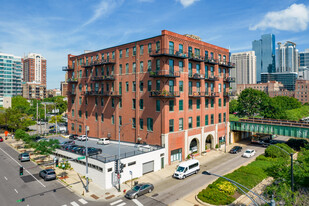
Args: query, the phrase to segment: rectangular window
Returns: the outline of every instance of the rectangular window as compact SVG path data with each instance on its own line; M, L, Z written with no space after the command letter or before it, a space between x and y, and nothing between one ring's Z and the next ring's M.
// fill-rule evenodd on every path
M74 123L72 123L71 126L71 130L75 131L73 130L75 130L74 125Z
M132 91L135 92L136 92L136 82L134 80L132 83Z
M99 105L98 104L98 97L95 97L95 106Z
M182 53L183 53L183 45L181 44L179 44L179 52Z
M151 118L147 118L147 131L153 131L153 119Z
M139 84L140 88L140 92L143 92L143 81L140 81L140 86Z
M193 124L192 117L189 117L188 122L188 126L190 130L193 126Z
M192 110L192 99L189 99L189 110Z
M179 118L179 130L182 131L183 129L183 118Z
M104 106L104 98L101 98L101 106Z
M141 117L139 122L140 128L140 130L143 130L143 119Z
M136 73L136 64L137 63L133 62L133 73Z
M112 54L112 59L115 59L115 51L113 51Z
M196 66L196 73L200 74L200 65L198 63Z
M183 92L183 81L179 81L179 91L182 92Z
M129 82L126 82L126 92L130 91L129 90Z
M156 62L156 71L159 71L160 69L160 59L157 59Z
M143 111L143 99L140 99L139 106L141 111L142 109Z
M140 55L143 55L144 51L144 46L142 45L140 45Z
M205 99L205 108L208 108L209 106L209 99Z
M207 126L209 124L208 115L205 115L205 126Z
M119 89L118 87L119 91L120 96L122 93L122 82L119 82Z
M121 76L122 72L122 64L119 64L119 73Z
M223 122L226 122L226 113L223 113Z
M88 119L88 111L85 111L85 118Z
M111 122L113 125L115 122L114 115L112 115Z
M122 58L122 50L119 50L119 58Z
M104 122L104 114L102 112L101 117L101 122Z
M95 121L98 121L98 115L99 114L95 113Z
M221 107L221 99L219 99L218 102L218 106Z
M80 134L82 131L82 127L83 126L79 125L79 130Z
M72 117L74 117L74 109L72 109Z
M115 105L115 101L113 97L111 100L111 105L113 109Z
M152 45L151 43L148 43L148 53L151 53Z
M183 61L179 61L179 71L182 72L183 72Z
M119 125L122 126L122 116L119 116Z
M129 57L129 48L127 48L126 51L126 57Z
M157 91L160 90L160 80L156 80L156 89Z
M215 107L214 106L214 99L211 99L211 108Z
M148 60L147 69L148 72L152 70L151 67L151 60Z
M82 99L83 98L79 97L79 102L80 106L82 103Z
M218 122L221 123L221 113L219 113L218 118Z
M169 109L170 113L172 111L174 111L174 100L169 100Z
M156 44L156 50L157 52L160 51L160 41L157 41Z
M119 102L119 108L122 108L122 99L120 97Z
M200 109L200 103L201 105L200 99L197 99L196 101L196 105L197 109Z
M140 64L140 73L143 73L143 69L144 65L143 66L143 61L141 61Z
M148 83L147 90L150 91L152 90L152 81L150 80L148 80Z
M125 70L126 74L130 73L129 72L129 64L127 62L125 66L126 67Z
M219 88L218 92L221 93L222 92L221 83L219 83L219 85L218 90Z
M136 99L132 99L132 109L136 109Z
M196 119L196 126L199 127L200 127L200 116L197 116Z
M214 124L214 114L211 114L211 124Z
M134 46L133 49L133 56L137 55L136 54L136 46Z
M183 100L179 100L179 111L183 111Z
M175 120L171 119L169 121L169 132L173 132L174 130L174 121Z
M224 99L223 103L224 101L223 105L225 108L226 104L226 99L224 97Z
M82 111L80 110L79 110L79 117L80 119L82 115Z
M156 111L160 111L160 100L156 100Z

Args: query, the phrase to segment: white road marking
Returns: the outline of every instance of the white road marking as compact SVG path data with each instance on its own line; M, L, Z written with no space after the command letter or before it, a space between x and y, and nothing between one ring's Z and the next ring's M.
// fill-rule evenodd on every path
M80 202L85 205L85 204L89 203L87 201L81 198L82 199L77 200Z
M119 203L123 201L123 200L120 199L111 203L110 204L111 206Z
M14 189L17 194L19 192L15 189Z
M118 205L116 206L123 206L127 204L124 202Z
M4 176L5 180L8 180L7 177Z
M79 204L78 204L74 201L70 203L72 206L79 206Z
M0 148L2 151L14 161L21 167L22 165L18 162L11 156L1 148ZM29 173L32 177L44 187L47 187L42 183L35 177L26 169L24 168L25 171Z
M143 206L143 204L136 199L132 199L133 202L138 206Z
M63 206L67 206L66 203L65 205L61 205Z

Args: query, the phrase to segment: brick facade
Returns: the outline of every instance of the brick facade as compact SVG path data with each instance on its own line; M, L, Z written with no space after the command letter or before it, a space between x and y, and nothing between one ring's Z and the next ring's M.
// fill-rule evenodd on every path
M85 124L89 127L88 136L97 138L108 137L117 141L119 124L121 120L121 141L141 143L164 146L169 155L168 162L175 160L171 156L171 152L181 148L180 158L183 159L193 151L194 146L193 139L197 144L197 153L205 152L206 138L209 144L207 149L214 148L225 135L229 140L228 118L229 119L228 103L229 97L229 70L233 67L229 62L229 50L206 43L186 36L163 30L161 35L154 37L118 46L76 56L68 54L68 65L63 70L68 72L68 125L70 133L85 134ZM183 118L183 125L179 126L180 118ZM135 128L133 125L132 118L135 118ZM142 120L143 128L139 125ZM188 51L191 46L192 52Z

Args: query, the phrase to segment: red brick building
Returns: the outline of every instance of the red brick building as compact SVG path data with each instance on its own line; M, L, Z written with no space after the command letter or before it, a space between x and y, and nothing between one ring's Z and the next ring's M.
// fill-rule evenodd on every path
M229 83L233 80L229 76L229 70L233 67L229 60L229 50L186 36L163 30L161 35L146 39L79 55L68 55L68 66L62 69L68 72L68 125L70 133L85 134L85 124L89 127L88 136L97 138L106 137L117 140L119 124L121 127L121 141L159 145L165 147L168 155L168 162L185 159L187 155L193 152L201 153L207 149L215 148L217 144L224 144L225 138L229 144L229 128L228 124L229 114Z
M46 60L42 55L33 53L29 53L23 60L23 81L26 82L33 82L41 84L46 86Z

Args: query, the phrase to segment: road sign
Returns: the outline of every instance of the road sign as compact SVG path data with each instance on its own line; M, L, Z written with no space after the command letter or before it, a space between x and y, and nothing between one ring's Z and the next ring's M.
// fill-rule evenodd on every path
M83 157L78 157L77 160L85 159L85 156L81 156Z
M22 202L26 199L23 198L16 201L17 202Z

